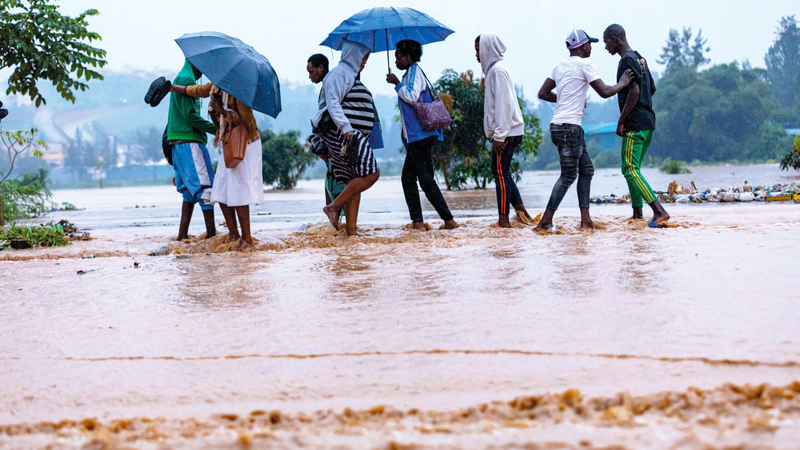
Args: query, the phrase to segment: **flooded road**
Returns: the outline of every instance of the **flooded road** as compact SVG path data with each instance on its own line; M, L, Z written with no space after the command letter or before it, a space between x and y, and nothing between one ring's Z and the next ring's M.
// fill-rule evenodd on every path
M556 217L562 233L541 236L521 224L510 230L493 229L495 192L470 191L445 194L462 228L452 231L438 230L441 221L425 210L434 231L423 233L403 229L407 222L399 184L388 179L362 202L362 237L345 239L320 227L321 183L307 182L295 193L270 193L253 218L257 251L243 254L227 252L220 238L182 243L168 240L177 230L176 194L166 187L56 193L86 211L60 213L98 238L59 249L0 252L0 448L36 447L69 448L270 448L274 447L443 448L588 448L618 445L624 448L795 448L800 436L800 285L796 275L800 230L800 204L669 205L673 227L656 231L628 218L630 205L602 205L591 209L599 230L580 234L576 204L564 205ZM551 173L526 173L521 184L528 209L540 213L554 179ZM625 180L599 171L593 192L607 194ZM146 256L149 250L168 246L167 256ZM199 212L191 232L202 231Z

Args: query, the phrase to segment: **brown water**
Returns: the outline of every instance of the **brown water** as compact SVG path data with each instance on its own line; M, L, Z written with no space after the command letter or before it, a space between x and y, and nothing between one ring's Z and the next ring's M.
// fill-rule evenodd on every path
M800 287L797 276L800 204L670 205L673 227L655 231L627 218L629 206L605 205L592 209L600 230L580 234L576 208L564 206L557 217L560 234L540 236L521 224L511 230L492 229L494 192L448 193L448 200L463 226L455 231L437 230L442 221L430 216L433 231L424 233L405 230L404 211L394 205L400 182L383 179L365 203L361 224L365 237L345 239L317 223L322 195L312 181L298 193L270 193L256 220L257 251L242 254L227 252L221 239L180 243L168 240L175 231L175 194L166 188L60 192L56 195L88 210L62 214L80 226L83 216L98 239L55 250L0 251L0 448L125 448L354 447L358 448L467 447L589 448L618 445L624 448L796 448L800 438ZM150 258L146 252L167 245L171 255Z

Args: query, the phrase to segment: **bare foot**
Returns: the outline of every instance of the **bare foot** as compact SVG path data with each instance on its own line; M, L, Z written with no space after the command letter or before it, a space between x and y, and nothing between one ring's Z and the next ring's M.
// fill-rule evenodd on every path
M340 218L339 211L333 211L335 210L329 206L331 205L327 205L322 209L335 229L339 230L339 222Z
M238 244L236 248L237 251L244 251L253 247L253 246L252 242L249 243L243 239L240 239Z
M412 221L412 228L413 230L424 231L428 231L424 223L422 222Z
M452 219L449 220L444 222L444 229L446 229L450 230L455 229L459 227L459 224Z
M358 229L350 230L349 229L345 231L348 236L362 236L364 235L360 233L356 230Z
M643 219L643 213L642 208L633 208L633 214L632 218L636 220Z
M212 237L216 236L216 229L214 229L209 232L207 231L205 238L206 239L208 239Z
M581 222L580 230L584 231L588 231L596 229L595 228L593 221L590 219Z
M511 228L511 225L509 220L509 216L506 214L500 214L498 220L497 225L502 228Z
M240 235L238 233L236 234L229 233L227 237L228 242L235 242L241 239Z

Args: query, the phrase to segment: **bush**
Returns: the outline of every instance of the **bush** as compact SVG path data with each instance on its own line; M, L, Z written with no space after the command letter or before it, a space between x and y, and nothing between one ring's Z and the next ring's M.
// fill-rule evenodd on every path
M292 189L301 177L306 168L314 163L316 158L313 154L306 151L299 141L300 131L290 131L285 133L277 134L269 130L260 130L262 145L262 173L265 184L277 183L277 188L284 190Z
M51 182L47 178L48 173L47 169L40 168L37 173L20 175L17 179L6 181L0 184L0 194L3 200L2 209L5 219L11 221L38 217L53 209L53 203L51 202L52 194L47 186Z
M687 166L686 162L677 160L669 160L664 163L660 169L662 173L673 174L686 174L692 172L687 168L683 166Z
M790 151L784 156L780 162L780 166L781 170L788 170L790 167L796 170L800 169L800 152L796 151Z
M10 245L18 248L39 247L47 247L64 246L69 244L68 235L61 224L57 224L51 222L38 226L19 226L13 225L8 229L0 233L0 246Z

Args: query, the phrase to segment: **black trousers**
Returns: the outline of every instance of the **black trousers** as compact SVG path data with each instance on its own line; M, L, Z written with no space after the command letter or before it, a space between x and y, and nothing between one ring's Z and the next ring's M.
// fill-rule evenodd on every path
M522 203L521 197L510 170L511 163L515 152L522 140L521 136L506 137L506 147L504 152L499 155L496 153L492 152L492 171L496 187L498 207L499 214L504 215L509 214L509 205L518 205Z
M591 182L594 172L592 161L586 149L583 127L573 124L550 124L551 139L558 149L561 169L561 174L552 191L547 208L553 210L557 210L563 198L572 184L578 179L577 190L580 208L589 208Z
M436 210L441 218L446 221L454 219L435 180L431 150L437 142L436 135L425 139L405 144L406 157L401 176L402 185L411 220L417 222L423 222L423 216L417 184L417 180L426 197Z

